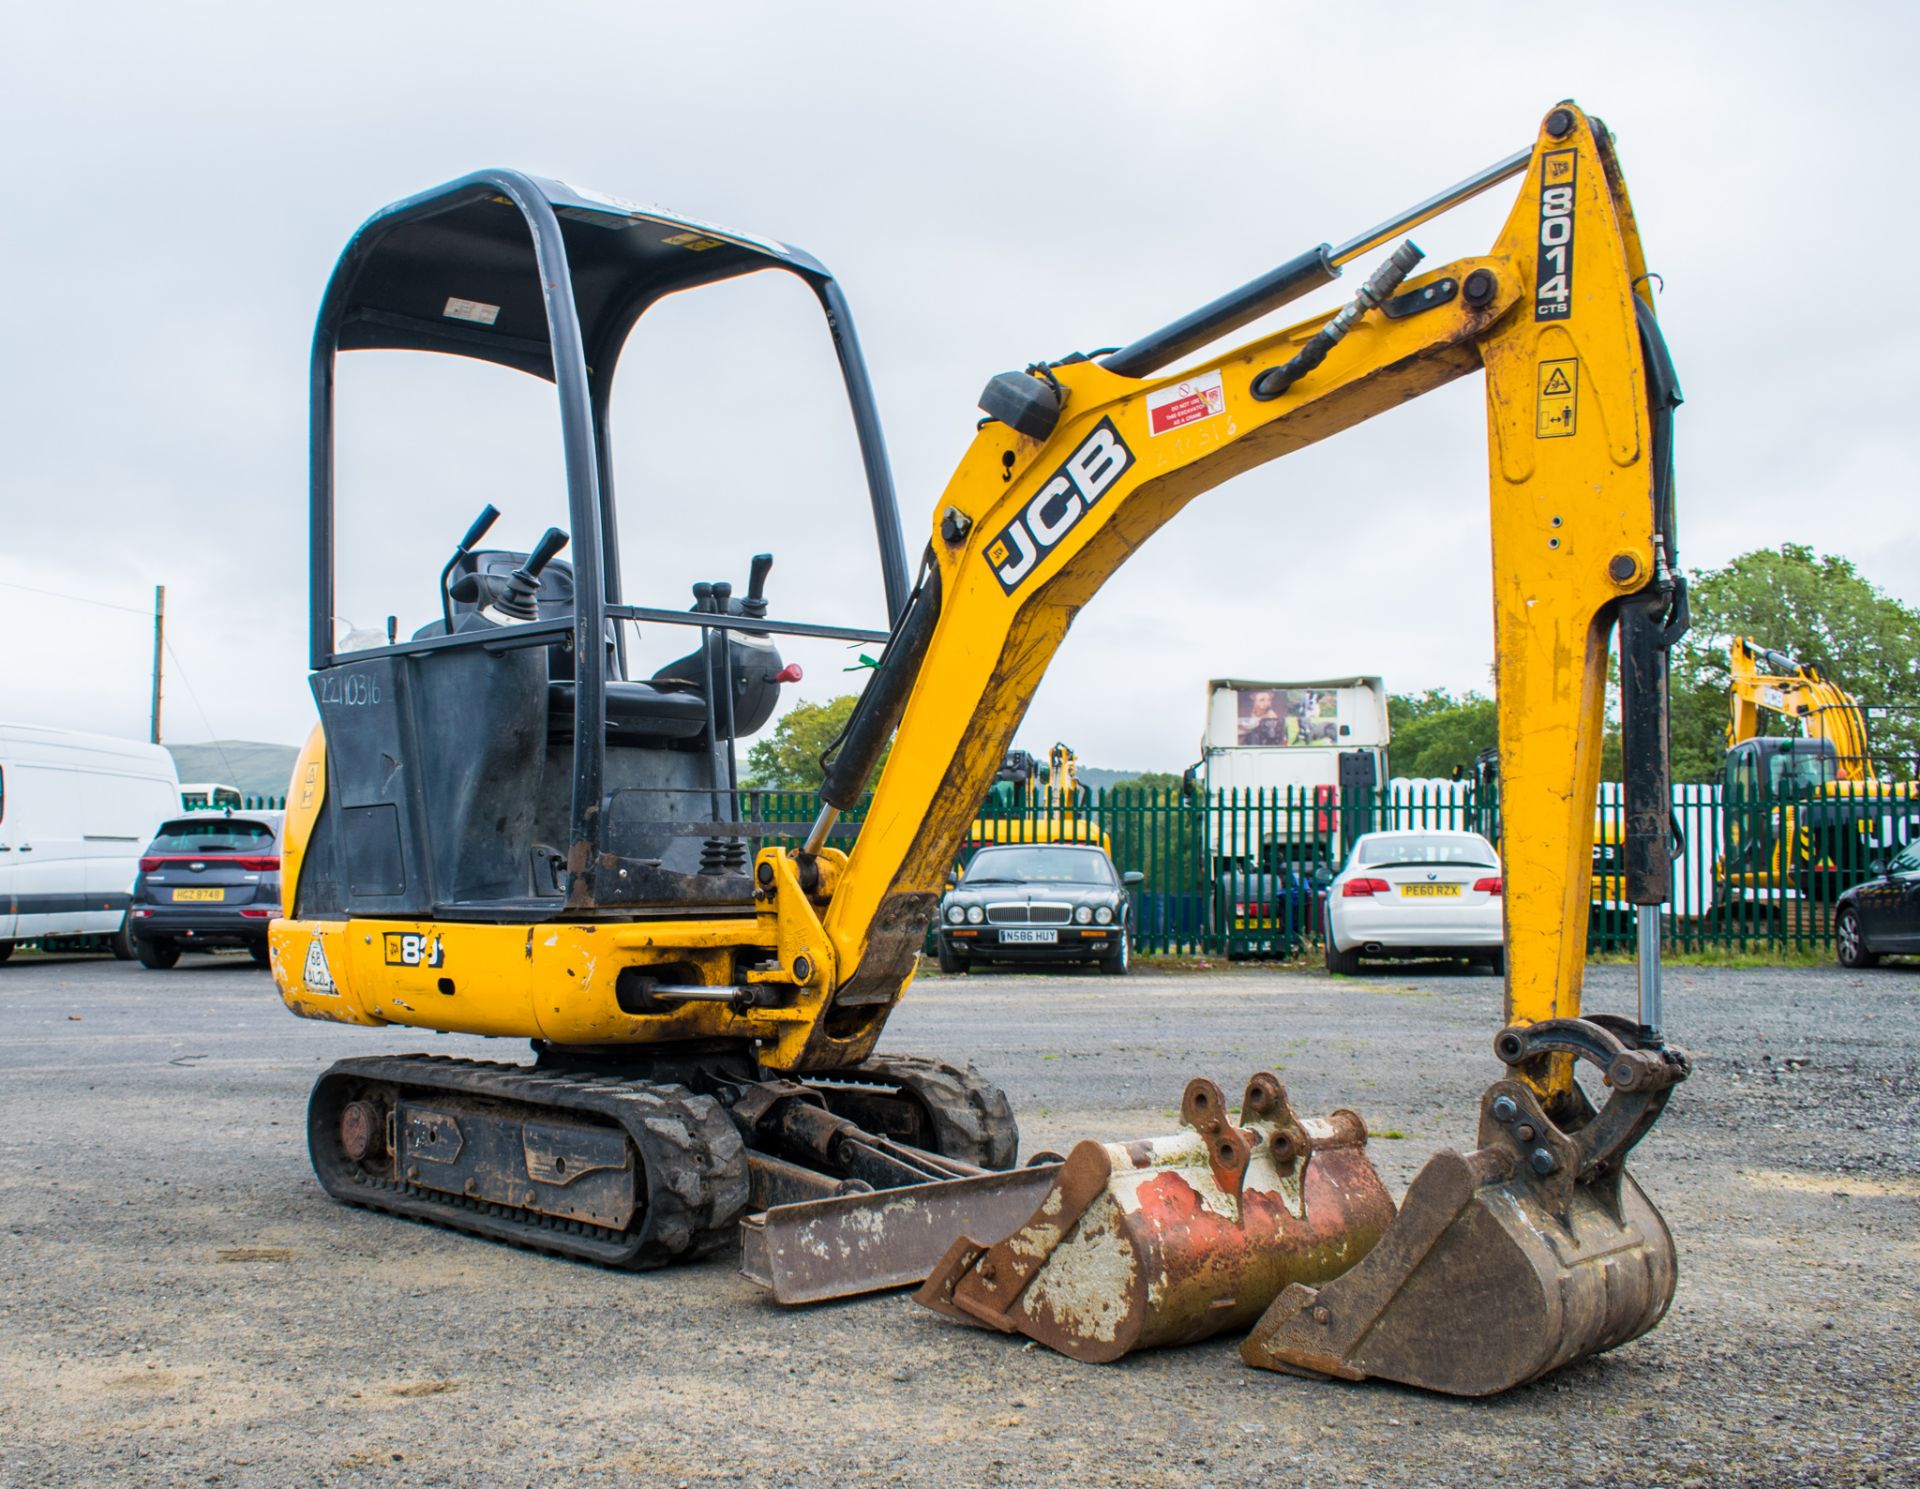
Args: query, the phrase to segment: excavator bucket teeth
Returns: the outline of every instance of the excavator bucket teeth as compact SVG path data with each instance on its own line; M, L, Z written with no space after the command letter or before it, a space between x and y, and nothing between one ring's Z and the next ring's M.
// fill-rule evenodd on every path
M1183 1130L1172 1136L1120 1144L1085 1141L1075 1146L1027 1221L998 1242L962 1236L916 1295L917 1301L963 1323L1026 1335L1078 1360L1106 1363L1135 1349L1186 1343L1249 1326L1287 1285L1337 1277L1367 1253L1393 1220L1393 1203L1365 1153L1366 1127L1357 1114L1341 1109L1325 1120L1296 1117L1277 1078L1263 1073L1250 1082L1238 1124L1231 1123L1219 1088L1203 1078L1189 1083L1182 1108Z
M1013 1231L1050 1187L1061 1165L1052 1163L1017 1170L775 1206L741 1221L741 1272L783 1305L811 1304L923 1283L956 1236L965 1233L1001 1237Z
M1318 1286L1294 1285L1281 1294L1242 1345L1243 1359L1259 1368L1349 1380L1382 1379L1472 1398L1496 1394L1637 1338L1658 1324L1675 1293L1676 1261L1672 1238L1660 1215L1633 1179L1618 1165L1583 1174L1578 1145L1549 1123L1525 1086L1513 1081L1492 1087L1482 1110L1514 1114L1492 1134L1483 1114L1482 1147L1467 1155L1441 1151L1415 1176L1391 1230L1352 1271Z

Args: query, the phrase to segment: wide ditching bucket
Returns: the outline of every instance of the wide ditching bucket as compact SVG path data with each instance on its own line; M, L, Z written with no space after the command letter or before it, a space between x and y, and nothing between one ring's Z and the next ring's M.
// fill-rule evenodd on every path
M1394 1219L1393 1202L1365 1154L1366 1128L1357 1113L1341 1109L1325 1120L1298 1118L1277 1078L1262 1072L1248 1084L1238 1124L1229 1121L1222 1092L1205 1078L1188 1083L1181 1110L1183 1130L1171 1136L1124 1143L1081 1142L1072 1151L1028 1220L997 1243L957 1239L915 1297L918 1302L965 1323L1024 1335L1081 1361L1109 1362L1135 1349L1187 1343L1251 1325L1288 1285L1324 1282L1348 1270L1369 1252Z
M1575 1055L1602 1067L1612 1093L1598 1114L1569 1081L1554 1122L1527 1080L1495 1082L1482 1098L1478 1149L1468 1155L1440 1152L1415 1177L1392 1227L1365 1259L1335 1280L1287 1287L1243 1344L1242 1355L1252 1365L1299 1374L1356 1380L1380 1378L1465 1397L1492 1395L1638 1337L1658 1324L1675 1292L1674 1244L1662 1218L1622 1165L1627 1152L1652 1124L1688 1067L1683 1051L1639 1047L1627 1021L1566 1019L1502 1031L1494 1048L1508 1066L1538 1071L1549 1057Z

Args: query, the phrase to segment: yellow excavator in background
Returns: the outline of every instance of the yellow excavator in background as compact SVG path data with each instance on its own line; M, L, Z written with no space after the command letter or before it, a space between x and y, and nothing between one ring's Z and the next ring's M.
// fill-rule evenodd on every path
M1058 742L1050 749L1045 764L1025 749L1010 750L993 779L963 846L967 851L992 843L1033 843L1056 842L1094 843L1111 852L1111 842L1090 811L1091 791L1079 783L1077 754L1068 746Z
M1672 1238L1623 1165L1689 1067L1661 1033L1658 906L1667 893L1666 654L1686 620L1675 546L1670 434L1678 391L1653 312L1637 228L1609 133L1571 104L1559 104L1524 149L1337 247L1323 244L1117 352L1039 362L988 382L979 430L934 509L910 585L870 389L843 294L818 261L787 246L509 171L485 171L386 208L348 244L322 302L312 361L312 666L320 724L296 767L284 846L290 913L271 928L274 970L287 1007L305 1017L531 1040L531 1065L421 1056L348 1058L321 1076L309 1107L309 1144L320 1180L339 1199L582 1258L637 1267L718 1249L750 1209L747 1264L786 1277L790 1299L846 1292L844 1272L872 1264L867 1285L926 1280L922 1300L968 1322L1031 1333L1090 1359L1260 1321L1245 1353L1270 1367L1483 1395L1633 1338L1659 1321L1675 1286ZM1072 618L1157 529L1208 488L1482 369L1486 377L1506 893L1507 1001L1474 1152L1433 1158L1394 1214L1352 1113L1301 1120L1271 1075L1255 1076L1236 1121L1207 1081L1189 1087L1178 1140L1081 1145L1067 1160L1009 1173L1016 1133L1005 1097L970 1068L875 1053L955 853ZM622 600L606 432L610 383L632 327L664 296L756 270L797 274L824 306L861 441L891 614L884 653L826 771L820 814L800 847L773 846L782 825L741 820L732 742L766 723L785 677L775 637L872 635L774 615L762 554L742 595L723 581L697 585L691 611ZM490 360L556 383L571 524L517 551L480 550L491 507L440 571L440 620L393 644L341 654L334 639L333 364L341 351L410 348ZM1595 786L1611 634L1622 655L1628 895L1641 908L1638 1016L1582 1014ZM1519 193L1490 252L1425 272L1405 231L1509 179ZM1386 256L1344 307L1210 353L1205 349L1380 249ZM638 627L686 629L695 649L645 674L634 654ZM894 747L851 845L838 828L889 737ZM1583 1061L1607 1083L1598 1111L1574 1078Z
M1763 647L1750 638L1736 637L1730 643L1728 750L1733 753L1766 736L1761 731L1762 714L1771 713L1799 723L1800 738L1819 743L1794 749L1776 737L1770 752L1806 756L1808 761L1789 764L1788 769L1819 776L1819 784L1866 780L1873 774L1865 711L1853 696L1826 676L1819 666L1802 662L1778 650Z
M1827 903L1865 876L1874 857L1886 857L1906 840L1920 783L1882 779L1870 744L1867 708L1817 666L1742 636L1729 643L1727 750L1721 770L1722 841L1715 879L1723 894L1735 897L1791 890ZM1767 714L1798 726L1791 734L1762 733Z

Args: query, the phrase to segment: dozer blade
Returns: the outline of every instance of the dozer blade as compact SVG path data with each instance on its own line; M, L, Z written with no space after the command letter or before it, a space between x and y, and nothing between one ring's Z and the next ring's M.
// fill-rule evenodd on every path
M1183 1132L1119 1145L1087 1140L1076 1146L1025 1223L1000 1240L969 1235L954 1242L915 1300L962 1322L1028 1336L1076 1359L1106 1363L1138 1348L1187 1343L1251 1324L1285 1286L1335 1277L1365 1256L1393 1220L1393 1202L1365 1154L1366 1128L1357 1114L1342 1109L1326 1120L1297 1118L1278 1079L1263 1072L1249 1083L1238 1125L1230 1123L1219 1087L1201 1078L1188 1084L1182 1106Z
M1478 1150L1435 1155L1415 1178L1393 1226L1369 1255L1349 1272L1320 1286L1292 1285L1279 1297L1242 1346L1243 1359L1262 1368L1352 1380L1380 1378L1465 1397L1495 1394L1636 1338L1657 1325L1674 1296L1675 1250L1665 1222L1621 1165L1626 1153L1652 1124L1687 1067L1682 1051L1636 1048L1622 1020L1555 1020L1502 1032L1495 1050L1511 1067L1566 1053L1592 1059L1604 1069L1613 1092L1598 1115L1573 1086L1566 1129L1552 1121L1529 1085L1519 1080L1498 1081L1483 1095Z
M740 1272L770 1291L775 1301L787 1305L810 1304L923 1283L959 1234L1004 1237L1019 1226L1051 1186L1062 1165L1052 1162L1017 1170L775 1206L742 1219Z

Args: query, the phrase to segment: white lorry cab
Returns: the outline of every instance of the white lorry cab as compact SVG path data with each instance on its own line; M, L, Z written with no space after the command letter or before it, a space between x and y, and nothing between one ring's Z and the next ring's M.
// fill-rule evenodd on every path
M140 857L162 820L179 812L179 784L172 756L161 746L52 728L0 723L0 962L9 957L17 943L31 941L63 947L85 942L111 947L118 956L132 955L124 924Z

